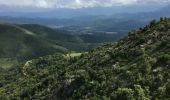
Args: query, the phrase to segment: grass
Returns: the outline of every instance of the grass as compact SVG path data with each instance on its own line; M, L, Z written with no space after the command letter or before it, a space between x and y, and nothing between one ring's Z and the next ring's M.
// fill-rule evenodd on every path
M9 68L13 66L14 65L18 64L18 61L14 59L6 58L0 58L0 67L3 68Z
M83 53L87 53L88 52L84 52L82 53L74 53L66 54L63 56L67 58L72 57L78 57L82 55Z

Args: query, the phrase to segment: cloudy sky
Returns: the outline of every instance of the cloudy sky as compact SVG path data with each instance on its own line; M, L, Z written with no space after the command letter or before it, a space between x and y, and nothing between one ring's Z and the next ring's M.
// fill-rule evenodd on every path
M129 5L146 4L170 4L170 0L0 0L0 6L13 7L23 7L40 8L80 8L97 7L103 7L118 6Z

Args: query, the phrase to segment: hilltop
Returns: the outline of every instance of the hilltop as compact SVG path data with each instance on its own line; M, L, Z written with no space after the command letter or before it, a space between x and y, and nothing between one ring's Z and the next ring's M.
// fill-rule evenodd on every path
M28 100L32 99L49 100L63 100L67 99L69 100L90 99L98 100L102 99L123 100L166 100L170 98L170 73L170 68L169 70L170 62L170 18L161 18L160 21L153 20L150 24L144 27L129 33L129 35L115 42L101 46L87 53L80 56L71 58L67 57L63 57L63 55L52 55L28 61L27 63L16 66L11 69L2 71L1 74L2 78L0 78L0 99L23 99ZM7 77L11 75L10 79L4 79L3 77ZM5 74L6 71L10 72L9 74Z

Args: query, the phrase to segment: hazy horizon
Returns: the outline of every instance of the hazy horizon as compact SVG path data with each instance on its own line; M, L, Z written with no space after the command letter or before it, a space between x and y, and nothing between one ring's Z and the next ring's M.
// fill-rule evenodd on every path
M67 15L81 16L88 15L110 15L120 13L127 13L146 12L154 11L156 10L164 7L170 4L170 0L161 0L163 1L155 0L109 0L14 0L12 1L0 0L0 16L4 16L21 17L43 17L56 18L58 17L52 14L56 14L61 15L63 14L64 15L59 18L61 18ZM29 15L35 15L33 16L27 16ZM49 13L53 13L51 14L49 16ZM43 15L46 14L48 15Z

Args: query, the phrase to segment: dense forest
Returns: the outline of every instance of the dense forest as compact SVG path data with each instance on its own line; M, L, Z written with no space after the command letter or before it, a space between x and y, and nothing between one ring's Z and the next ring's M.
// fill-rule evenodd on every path
M22 63L13 67L9 69L0 69L0 99L3 100L82 100L148 100L166 100L170 99L170 34L170 18L160 18L160 21L154 20L148 25L140 29L129 32L128 36L125 37L115 42L103 45L86 53L76 57L66 56L59 54L51 55L27 61L26 63Z

